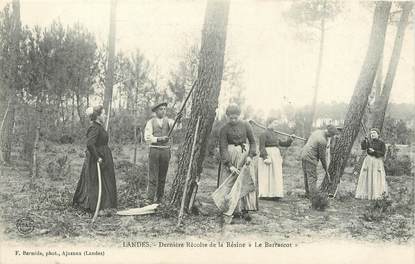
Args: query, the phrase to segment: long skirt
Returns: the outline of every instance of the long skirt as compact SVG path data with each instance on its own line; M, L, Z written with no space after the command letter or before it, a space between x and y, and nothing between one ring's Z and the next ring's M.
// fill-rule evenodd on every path
M258 177L259 197L283 197L284 195L283 187L282 164L282 159L280 151L277 147L267 147L266 149L268 156L272 163L269 165L264 164L264 159L259 158L258 163Z
M97 162L92 157L88 150L86 153L86 158L85 158L81 173L73 199L73 205L80 207L90 212L94 212L97 204L98 196L98 177ZM113 208L117 208L117 196L115 174L112 154L108 146L102 146L97 149L103 156L104 164L100 164L102 191L101 198L100 209Z
M231 216L235 213L238 213L244 211L250 211L257 210L257 197L256 188L255 169L255 165L253 161L248 165L244 165L248 154L249 150L242 152L242 148L239 146L229 145L228 148L231 160L231 164L240 170L239 174L227 172L227 176L217 190L211 195L217 207L226 215Z
M358 183L356 191L356 198L373 200L381 198L384 192L387 196L388 191L385 172L384 168L383 159L367 155L363 163L362 168L360 172Z

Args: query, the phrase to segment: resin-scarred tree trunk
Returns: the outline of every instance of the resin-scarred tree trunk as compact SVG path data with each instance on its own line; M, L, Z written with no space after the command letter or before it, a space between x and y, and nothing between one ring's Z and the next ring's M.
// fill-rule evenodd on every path
M321 184L321 190L334 194L348 160L351 149L360 129L362 118L368 101L368 97L371 92L379 62L383 53L385 38L389 15L391 7L391 2L384 2L378 1L376 4L371 33L367 53L356 85L353 93L345 119L344 127L339 139L335 144L328 171L332 179L331 184L326 176Z
M185 139L183 144L180 149L178 160L178 169L170 193L170 202L176 206L180 205L186 175L188 168L193 138L198 117L200 116L200 124L194 153L194 157L191 172L190 187L185 197L190 198L191 194L194 190L196 176L202 172L202 165L206 153L208 137L211 131L217 108L224 66L224 59L229 8L229 0L209 0L207 3L201 43L200 58L198 69L198 74L194 91L192 98L192 106L190 118L186 130ZM188 208L189 203L189 199L186 199L185 208Z
M377 85L375 101L373 108L369 114L366 126L369 129L375 127L382 131L386 112L388 104L391 91L395 77L399 62L406 28L408 24L408 19L413 6L413 2L403 2L402 5L402 12L398 26L395 39L389 66L386 77L381 89L379 89L379 84ZM358 162L354 170L355 174L359 173L364 159L366 156L366 152L363 152L360 157Z

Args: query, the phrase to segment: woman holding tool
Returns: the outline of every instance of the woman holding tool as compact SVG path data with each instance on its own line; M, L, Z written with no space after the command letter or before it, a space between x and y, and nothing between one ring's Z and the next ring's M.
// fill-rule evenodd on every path
M228 175L219 187L212 195L214 201L217 207L222 211L224 222L230 224L234 216L239 215L248 222L252 219L247 211L257 210L257 200L255 170L252 159L256 154L256 145L252 129L250 124L239 119L241 112L239 106L235 104L232 104L227 107L226 112L229 122L222 127L220 133L220 154L222 162L222 170Z
M372 128L370 131L370 140L366 137L361 143L362 149L367 151L367 155L368 154L364 160L360 173L357 187L356 192L356 198L373 200L372 199L381 199L383 194L387 195L388 191L384 166L383 159L386 149L385 144L379 137L380 131L376 128Z
M258 175L259 197L268 198L281 198L284 196L283 187L282 164L282 158L280 152L279 147L289 147L293 141L293 136L284 141L280 139L277 134L272 131L277 128L275 120L269 120L269 124L266 130L260 135L259 142L259 147L260 157L258 161Z
M103 126L106 116L103 106L99 105L100 106L90 107L87 110L87 114L91 120L91 124L87 131L87 149L85 158L81 173L73 199L73 205L80 207L90 212L94 212L98 202L99 183L98 178L99 171L101 175L101 199L99 215L109 214L117 208L117 196L115 174L112 154L110 149L108 146L108 134Z

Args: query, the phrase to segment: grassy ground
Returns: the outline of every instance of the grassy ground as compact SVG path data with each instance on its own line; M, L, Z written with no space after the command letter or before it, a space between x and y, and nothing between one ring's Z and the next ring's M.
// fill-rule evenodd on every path
M27 163L16 161L10 166L1 168L0 196L1 224L5 239L13 241L28 241L35 244L66 242L72 244L87 243L93 241L95 246L118 246L124 241L171 239L202 240L220 239L225 240L259 238L273 240L284 239L300 243L321 241L332 238L357 241L405 243L413 240L413 176L388 176L387 180L390 188L391 201L369 202L354 199L354 191L357 180L348 169L341 182L336 199L331 199L329 207L324 211L311 210L309 201L304 196L301 165L298 158L300 147L296 146L282 151L284 159L284 181L285 197L279 201L268 201L260 200L260 210L254 214L251 222L236 219L234 224L223 226L210 196L215 189L217 168L213 158L206 160L198 196L203 214L185 216L183 228L176 228L177 219L175 211L165 206L156 214L144 216L123 216L99 217L94 226L90 224L90 215L75 209L70 206L79 176L84 156L84 147L73 145L59 145L48 143L41 146L41 151L39 176L31 187ZM119 209L141 206L145 186L147 151L145 146L139 146L138 167L132 166L132 147L127 145L122 147L112 146L115 161L119 205ZM29 216L35 221L35 228L32 233L24 235L16 230L16 221L23 216ZM173 154L166 188L168 192L175 171L176 161Z

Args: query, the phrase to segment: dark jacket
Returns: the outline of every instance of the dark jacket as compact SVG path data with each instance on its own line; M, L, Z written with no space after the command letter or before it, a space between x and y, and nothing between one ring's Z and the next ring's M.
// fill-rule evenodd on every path
M370 140L366 138L361 142L361 146L362 150L367 150L367 154L371 156L378 157L376 158L384 157L386 151L386 147L384 142L382 140L378 139L374 139ZM369 151L369 148L372 148L374 150L373 152Z
M248 156L253 158L256 154L256 144L254 136L251 125L244 121L239 121L235 125L228 123L223 126L220 131L220 140L219 145L221 158L222 162L225 166L229 166L230 162L230 156L228 150L228 145L235 145L235 146L239 145L243 146L248 139L249 145L249 151Z
M292 144L293 140L290 138L284 141L280 139L276 133L275 133L270 130L268 128L265 132L260 135L259 140L259 145L260 157L264 159L268 158L268 154L266 150L267 147L288 147Z

